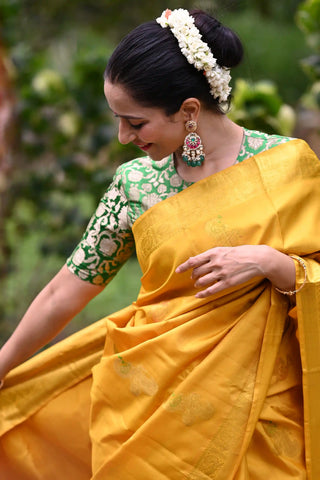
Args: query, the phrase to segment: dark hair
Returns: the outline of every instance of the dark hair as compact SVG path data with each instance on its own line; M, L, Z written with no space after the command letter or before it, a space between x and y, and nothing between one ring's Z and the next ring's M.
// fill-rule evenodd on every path
M210 87L203 73L190 64L181 52L177 41L169 28L162 28L155 20L138 26L123 39L115 50L110 58L105 71L105 79L123 86L137 102L145 106L162 108L167 115L176 113L185 99L192 97L198 98L207 108L218 112L222 111L219 101L210 94ZM229 68L234 67L240 63L243 55L243 48L241 42L236 34L228 28L223 26L219 21L200 10L190 12L195 20L195 24L202 35L203 41L207 43L219 65Z

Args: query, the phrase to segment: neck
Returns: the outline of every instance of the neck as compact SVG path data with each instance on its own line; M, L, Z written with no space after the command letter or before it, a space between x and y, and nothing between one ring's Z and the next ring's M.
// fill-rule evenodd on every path
M205 161L201 166L195 167L187 166L182 159L182 150L175 152L176 166L177 171L184 180L193 182L201 179L218 172L233 165L236 161L242 144L243 136L243 129L229 119L226 115L220 114L214 114L210 112L201 112L201 116L199 117L197 133L200 135L204 147L205 157Z

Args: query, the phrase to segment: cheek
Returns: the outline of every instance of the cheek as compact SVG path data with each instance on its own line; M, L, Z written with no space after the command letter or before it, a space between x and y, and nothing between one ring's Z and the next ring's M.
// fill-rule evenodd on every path
M157 122L157 124L147 124L140 130L138 134L141 139L147 142L154 143L166 143L169 148L177 148L183 145L184 140L186 133L184 126L178 125L175 123L161 122Z
M170 133L169 131L169 135L171 135L172 140L177 143L178 146L182 146L184 142L185 137L187 133L184 128L183 128L180 126L175 126L177 127L172 127Z
M151 142L157 135L157 130L153 127L149 125L145 125L147 126L143 126L140 130L137 131L138 136L142 139L147 140Z

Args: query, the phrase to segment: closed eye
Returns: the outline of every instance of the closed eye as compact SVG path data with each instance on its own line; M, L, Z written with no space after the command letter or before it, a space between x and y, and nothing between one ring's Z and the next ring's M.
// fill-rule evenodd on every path
M132 124L129 122L128 122L130 126L134 129L139 130L144 124L145 123L135 124L137 125Z
M125 118L128 123L130 127L137 130L141 128L145 123L143 122L136 124L132 124L129 120L130 117L122 116L117 114L113 112L115 118Z

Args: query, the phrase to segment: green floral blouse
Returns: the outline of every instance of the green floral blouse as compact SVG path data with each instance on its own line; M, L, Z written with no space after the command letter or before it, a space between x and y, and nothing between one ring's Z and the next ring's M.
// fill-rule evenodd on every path
M106 191L89 223L81 241L67 260L68 269L82 279L97 285L106 285L115 275L120 268L134 251L134 241L132 231L132 225L139 216L155 204L181 191L192 184L183 180L176 172L172 155L160 161L154 161L148 157L137 158L120 166L115 173L112 183ZM237 164L254 155L290 140L290 138L244 129L243 142L237 160Z

